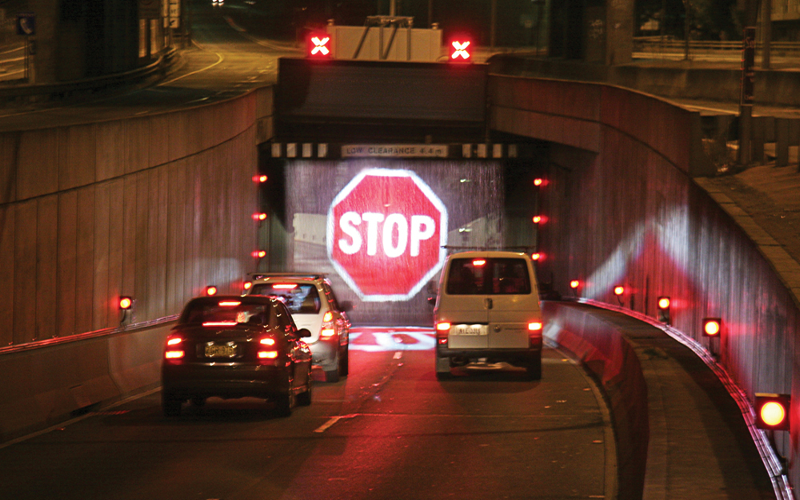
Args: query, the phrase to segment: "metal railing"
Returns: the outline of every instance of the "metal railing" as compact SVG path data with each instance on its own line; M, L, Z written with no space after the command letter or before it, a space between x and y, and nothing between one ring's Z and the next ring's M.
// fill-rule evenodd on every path
M634 52L683 52L685 48L685 40L667 37L663 38L658 36L634 37ZM742 41L719 41L689 40L689 53L730 53L742 50ZM769 45L770 50L773 54L800 55L800 42L773 41ZM762 51L765 46L762 42L756 41L756 51Z

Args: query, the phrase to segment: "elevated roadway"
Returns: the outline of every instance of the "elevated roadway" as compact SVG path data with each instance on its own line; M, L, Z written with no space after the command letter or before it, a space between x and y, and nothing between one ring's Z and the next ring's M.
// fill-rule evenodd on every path
M224 102L247 91L274 82L274 62L279 55L296 53L295 49L255 45L237 29L231 29L231 23L222 17L199 18L195 37L204 50L193 50L183 54L186 63L167 78L162 85L122 95L107 96L59 106L37 105L6 111L0 122L0 130L10 132L82 124L89 125L102 122L164 115L175 110L197 108L211 104ZM723 394L710 395L711 407L727 409L721 412L700 415L707 422L729 418L731 428L736 428L734 441L741 445L734 454L719 447L731 441L730 436L702 438L709 450L705 456L715 456L719 473L713 481L707 480L704 486L715 490L713 498L760 498L752 496L737 496L736 490L765 496L765 470L754 458L752 440L748 442L744 418ZM674 473L672 483L666 480L648 494L662 498L677 498L691 493L681 489L680 484L695 484L680 477L681 473L696 475L707 471L681 463L683 448L661 464L673 464L671 469L662 468L659 473L663 479ZM653 442L656 450L668 450L671 445L686 446L670 438L668 432L667 437ZM178 310L174 307L143 312L146 319L164 317ZM218 36L220 26L230 33L220 40L204 39L203 23L208 23L209 31ZM673 411L678 415L697 401L696 396L683 394L682 403ZM243 39L249 41L246 45L232 49L230 41ZM743 462L729 469L732 455L739 455ZM672 438L686 430L683 423L673 428ZM706 379L712 372L696 367L699 378ZM157 177L145 183L146 190L158 185ZM211 122L210 127L223 127L225 123ZM254 143L255 133L251 131L246 138ZM195 276L194 286L204 281ZM749 482L746 487L734 479ZM731 470L739 471L735 477L730 475ZM673 369L683 363L670 363ZM172 306L177 306L181 300L175 299ZM145 412L153 413L152 404ZM22 343L30 342L31 338L23 339ZM142 202L147 203L149 198L143 197ZM565 278L569 273L559 272ZM668 484L676 488L669 491ZM9 351L0 354L5 357ZM726 402L720 405L720 398ZM152 381L142 386L152 385Z

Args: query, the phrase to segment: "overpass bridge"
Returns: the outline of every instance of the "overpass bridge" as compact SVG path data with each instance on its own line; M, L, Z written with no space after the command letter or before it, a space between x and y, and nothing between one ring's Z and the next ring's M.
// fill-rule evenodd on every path
M0 255L4 286L0 294L0 316L8 327L2 331L0 378L17 382L3 387L2 435L8 439L92 405L117 399L157 383L161 338L184 301L212 283L225 292L237 290L245 273L256 265L251 255L256 234L251 215L257 208L253 177L258 167L259 146L274 137L273 93L261 80L236 87L226 78L223 90L204 92L210 82L198 68L216 65L214 58L202 53L187 66L187 73L173 75L156 95L173 87L184 97L182 108L166 111L144 99L125 104L99 102L41 113L48 121L21 126L13 114L4 118ZM617 305L640 318L655 317L655 298L663 294L673 298L672 327L726 372L748 402L756 392L793 393L797 305L791 278L778 274L769 258L781 253L777 245L753 239L722 208L694 179L709 172L700 147L700 115L652 96L610 85L493 74L488 77L488 126L493 132L546 143L548 194L541 196L541 209L550 219L539 235L540 271L563 296L579 295L582 299ZM785 483L796 484L795 448L788 432L775 435L774 452L788 460L785 472L774 462L770 474L781 492ZM714 345L699 332L702 317L721 316L725 324L720 344ZM131 294L137 302L133 318L121 327L115 298ZM126 117L88 118L120 106L126 109ZM627 294L619 298L612 291L617 284L626 284ZM568 287L573 278L582 283L576 291Z

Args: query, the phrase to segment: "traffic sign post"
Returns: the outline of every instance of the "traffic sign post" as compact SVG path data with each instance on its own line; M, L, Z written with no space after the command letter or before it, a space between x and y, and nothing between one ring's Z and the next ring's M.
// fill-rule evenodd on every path
M354 292L364 301L401 301L411 299L438 273L446 258L447 226L447 210L435 193L413 172L405 170L370 169L361 172L334 198L327 216L327 245L328 257L337 272Z

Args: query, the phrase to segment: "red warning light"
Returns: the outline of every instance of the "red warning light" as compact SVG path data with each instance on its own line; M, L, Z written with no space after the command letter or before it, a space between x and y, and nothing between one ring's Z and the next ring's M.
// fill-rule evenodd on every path
M615 286L614 290L614 294L618 296L620 296L624 294L625 290L624 286Z
M331 40L330 36L325 33L319 33L313 34L313 33L309 35L308 42L308 55L313 58L320 59L329 59L331 56L331 50L329 46Z
M760 429L773 430L789 430L790 426L789 411L791 399L789 395L756 393L755 397L756 427Z
M455 40L451 42L450 51L450 60L453 62L470 62L471 56L471 50L470 46L472 41L466 40Z
M703 336L714 337L719 335L721 330L721 318L703 318Z
M206 287L205 292L207 296L212 296L217 294L217 287L213 285L210 285Z
M120 310L127 310L131 309L132 305L132 299L131 297L123 296L124 297L120 297L118 305Z
M256 183L263 183L267 181L268 180L268 176L266 175L256 175L251 179Z
M536 178L533 182L534 186L535 186L539 187L544 185L544 179L540 178Z
M532 260L537 261L538 261L542 258L542 254L538 252L536 252L531 255Z
M263 221L267 219L267 215L266 213L256 212L258 213L253 213L252 216L253 220L258 221Z
M580 285L580 281L578 280L572 280L570 283L570 288L575 289L577 289Z
M257 251L253 251L251 255L255 258L262 258L266 256L266 251L264 250L255 250Z

